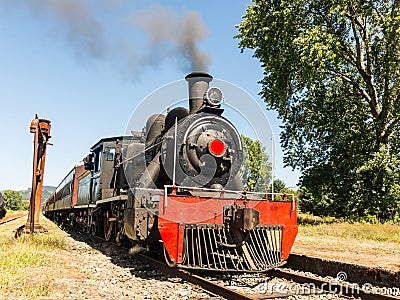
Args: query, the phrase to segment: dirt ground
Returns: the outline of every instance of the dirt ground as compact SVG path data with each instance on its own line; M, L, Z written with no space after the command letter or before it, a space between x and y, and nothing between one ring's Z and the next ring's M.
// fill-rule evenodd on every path
M305 255L344 262L389 269L393 271L400 272L400 244L394 242L367 240L364 239L350 238L343 239L342 237L328 236L309 236L300 225L298 235L292 249L292 253Z
M53 223L42 217L40 222L50 231L40 237L50 236L55 239L65 241L65 247L59 248L52 248L47 251L45 246L39 245L40 251L27 252L36 245L29 244L29 249L17 258L26 259L26 264L18 262L10 252L0 263L0 299L39 299L43 300L64 299L72 300L79 299L195 299L213 298L201 288L183 281L177 278L166 275L134 258L127 250L111 245L105 245L101 242L93 242L90 236L73 231L69 233L61 230ZM28 247L24 242L13 241L13 230L24 224L26 220L22 218L6 224L0 227L0 242L8 241L8 245L3 245L3 249L12 248L13 252L18 252L18 248ZM52 241L46 240L49 244Z

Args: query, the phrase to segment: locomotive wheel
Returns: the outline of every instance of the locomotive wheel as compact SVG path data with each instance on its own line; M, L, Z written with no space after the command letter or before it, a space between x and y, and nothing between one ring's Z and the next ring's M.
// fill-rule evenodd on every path
M84 227L86 233L90 233L91 229L91 225L89 225L88 221L89 221L87 217L86 220Z
M110 218L109 215L109 211L107 211L104 217L104 237L106 241L108 241L112 238L114 229L115 218Z
M90 230L92 235L95 236L97 234L98 230L98 219L97 217L93 217L93 218Z
M94 224L93 223L90 227L90 232L94 237L97 233L97 226Z

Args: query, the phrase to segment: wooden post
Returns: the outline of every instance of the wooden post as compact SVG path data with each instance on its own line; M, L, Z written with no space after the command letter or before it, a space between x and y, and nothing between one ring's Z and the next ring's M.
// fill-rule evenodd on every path
M23 231L26 233L43 232L47 232L47 229L40 225L39 221L41 202L44 172L46 153L46 148L48 140L50 137L51 121L44 119L39 119L37 115L32 121L30 127L30 132L34 134L34 148L33 163L32 186L28 219Z

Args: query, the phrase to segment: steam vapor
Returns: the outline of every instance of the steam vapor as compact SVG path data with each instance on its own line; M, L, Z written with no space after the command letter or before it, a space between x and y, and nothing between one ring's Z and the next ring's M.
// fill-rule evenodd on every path
M157 52L154 50L161 46L171 49L172 55L178 58L183 57L190 65L191 71L206 71L210 63L210 59L208 55L198 49L196 43L206 38L207 33L206 29L198 13L190 12L182 18L174 11L166 9L159 5L155 5L151 9L145 10L132 16L130 23L141 29L149 35L149 45L152 50L151 53Z
M100 58L106 56L107 43L104 36L102 27L92 14L90 8L84 0L70 0L66 1L60 0L26 0L26 2L33 11L35 15L53 18L58 22L62 23L67 29L67 38L76 49L78 56L83 52L95 58ZM10 4L13 0L9 0Z
M174 11L163 7L157 3L148 9L135 12L128 15L124 19L133 31L127 36L111 39L106 37L103 26L94 13L95 4L90 5L90 0L0 0L4 5L12 7L26 4L36 17L58 23L65 27L67 40L76 50L77 57L86 57L106 60L120 66L133 77L137 76L144 67L158 67L163 60L175 60L183 71L207 71L210 61L209 56L198 49L197 43L206 38L207 32L199 14L192 12L181 15ZM124 11L125 0L103 0L102 5L106 4L107 9L117 8ZM141 32L147 35L147 42L143 45L133 45L133 37Z

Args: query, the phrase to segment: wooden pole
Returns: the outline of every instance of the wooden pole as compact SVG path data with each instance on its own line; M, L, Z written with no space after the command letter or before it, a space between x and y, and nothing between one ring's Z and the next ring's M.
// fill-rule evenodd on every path
M47 232L47 229L40 225L39 221L41 202L45 163L47 142L50 137L51 121L44 119L39 119L36 114L35 119L32 120L29 132L34 133L34 147L33 164L32 185L29 211L27 223L25 226L24 231L26 233L43 232Z

